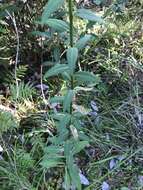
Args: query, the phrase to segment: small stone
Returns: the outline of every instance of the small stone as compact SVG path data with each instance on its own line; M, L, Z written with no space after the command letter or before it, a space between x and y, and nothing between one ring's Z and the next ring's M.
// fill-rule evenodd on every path
M101 186L102 190L110 190L110 186L109 185L105 180L102 184L102 188Z
M3 149L1 145L0 146L0 153L3 152Z
M85 185L89 185L89 180L81 173L79 173L81 184Z

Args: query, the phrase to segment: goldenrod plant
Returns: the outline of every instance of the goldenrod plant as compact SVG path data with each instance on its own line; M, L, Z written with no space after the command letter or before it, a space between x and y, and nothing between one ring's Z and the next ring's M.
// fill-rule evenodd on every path
M74 40L74 25L73 20L75 15L81 18L94 22L103 23L103 19L100 17L95 15L92 11L84 9L75 9L74 5L73 0L67 0L69 1L61 0L49 0L44 9L41 20L37 23L47 26L51 29L60 34L64 32L69 40L68 46L66 50L66 60L64 64L58 63L48 70L44 76L44 80L54 76L58 76L62 77L66 84L66 90L64 96L59 96L51 97L50 102L60 103L62 107L60 111L50 116L55 120L57 131L56 136L50 138L50 142L45 148L45 153L43 158L40 164L46 169L53 167L61 167L61 166L65 168L64 187L67 190L71 188L71 186L75 186L75 188L79 190L83 188L81 186L80 175L80 169L76 163L75 160L76 155L86 147L89 143L86 136L83 132L80 120L83 116L81 112L73 109L73 103L76 98L76 94L82 89L89 87L98 85L100 81L99 76L87 71L79 70L77 64L81 48L84 48L86 44L90 39L91 37L90 35L86 35L80 39L76 43ZM54 17L54 13L64 5L67 3L69 22L55 18Z

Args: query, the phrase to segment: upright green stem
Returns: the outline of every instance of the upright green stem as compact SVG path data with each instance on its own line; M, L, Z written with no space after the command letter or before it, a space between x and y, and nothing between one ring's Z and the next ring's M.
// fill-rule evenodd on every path
M73 2L72 1L74 0L68 0L69 14L70 29L70 46L73 47L73 42L74 44L73 39ZM73 76L71 76L71 82L70 83L72 84L70 84L72 91L74 88L74 83ZM71 102L70 110L70 114L72 114L72 104Z
M72 0L68 0L69 14L70 28L70 46L73 47L73 4Z

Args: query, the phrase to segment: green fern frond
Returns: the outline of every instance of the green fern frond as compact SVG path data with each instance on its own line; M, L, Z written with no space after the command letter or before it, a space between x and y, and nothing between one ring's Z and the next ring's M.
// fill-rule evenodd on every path
M35 94L35 90L33 86L30 84L29 83L25 84L23 83L25 82L20 82L17 89L17 86L15 84L11 84L10 87L10 94L11 94L10 98L12 101L16 101L16 100L20 102L23 102L25 100L33 100L33 95ZM18 94L18 98L17 95L17 93ZM18 93L17 92L18 90Z
M25 76L27 71L28 67L27 65L21 65L17 68L16 72L16 76L18 81L22 81L20 80L24 79ZM6 76L4 82L7 84L15 83L15 71L13 70L14 71L10 71L6 73Z
M11 131L15 129L17 126L17 125L11 113L9 112L5 112L1 110L0 111L0 134L4 133L2 132L7 132L8 130L12 130Z

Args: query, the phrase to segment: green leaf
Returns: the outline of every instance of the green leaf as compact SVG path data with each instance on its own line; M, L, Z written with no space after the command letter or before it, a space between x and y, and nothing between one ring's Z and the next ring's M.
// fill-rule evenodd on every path
M72 180L72 184L74 184L76 186L77 190L81 190L81 184L79 175L79 171L78 167L74 164L70 167L69 172Z
M65 114L63 118L59 121L58 129L60 133L64 131L69 123L71 119L71 115L69 114Z
M59 9L63 4L64 2L64 0L48 0L48 3L45 5L44 10L42 16L42 21L46 21L51 15L53 13Z
M57 64L54 66L46 72L44 78L46 78L60 74L62 74L64 72L69 70L69 69L68 65L64 64Z
M86 134L82 131L80 131L79 134L79 139L90 142L92 140L86 135L84 135Z
M64 154L66 158L67 163L68 163L69 155L73 147L73 145L72 141L68 140L65 142L64 143Z
M88 20L93 22L97 22L101 24L104 22L102 18L99 16L98 16L92 11L88 9L78 9L77 12L77 16L81 17L80 18Z
M62 103L64 101L64 97L62 96L57 96L50 98L49 102L52 103Z
M64 184L64 189L69 190L70 190L71 185L70 178L68 171L67 167L66 169L65 167L65 171Z
M87 146L89 146L89 142L87 141L79 141L75 142L75 143L72 151L73 155L78 153L82 150Z
M54 159L44 159L41 163L40 161L40 165L44 168L48 169L53 167L57 167L60 163L61 164L63 163L58 160L60 159L56 159L52 158Z
M67 59L69 67L71 72L73 73L76 67L76 63L78 58L78 49L75 47L70 47L69 49L68 47L67 54Z
M54 114L51 114L51 117L56 120L60 121L64 119L66 116L66 118L70 118L72 116L70 114L64 113L58 113Z
M64 114L56 114L52 115L52 118L58 120L57 124L56 125L57 129L58 137L55 138L55 136L52 140L52 142L56 143L54 144L59 144L63 143L63 141L67 138L69 134L69 130L67 129L67 125L68 126L71 119L71 115L66 113Z
M63 71L62 76L65 81L70 81L71 80L70 71L69 69L69 72L64 72Z
M63 150L61 147L52 145L44 148L44 153L47 154L57 154L62 152Z
M129 190L129 188L127 187L122 187L121 190Z
M43 32L37 31L33 31L32 34L38 36L49 38L51 37L50 33L48 32Z
M73 112L72 118L72 122L71 122L76 129L78 130L82 130L82 127L80 119L81 119L81 113Z
M47 19L47 20L40 22L36 22L42 25L46 25L45 24L52 28L53 29L57 31L62 32L69 30L69 26L68 23L65 22L65 21L57 19Z
M72 90L68 90L67 95L66 93L65 98L63 104L63 111L65 112L67 112L65 111L70 112L71 103L74 95L74 91Z
M100 5L101 4L103 0L93 0L93 3L97 4L95 5Z
M57 136L54 136L50 138L47 138L50 140L48 141L56 145L62 145L65 140L66 142L67 137L68 139L69 134L68 130L67 130L63 132ZM55 157L56 157L56 156L55 155Z
M91 40L92 36L93 35L85 35L84 37L80 38L77 42L75 46L80 50L84 48L89 41Z
M90 83L99 84L100 80L100 79L99 75L94 75L93 73L86 71L78 71L80 72L76 72L74 75L75 79L75 81L76 79L79 84L82 83Z
M71 177L72 184L74 184L74 186L78 189L76 190L81 190L81 186L79 174L79 170L77 166L74 164L74 160L72 154L69 154L67 161L67 165L70 177Z

